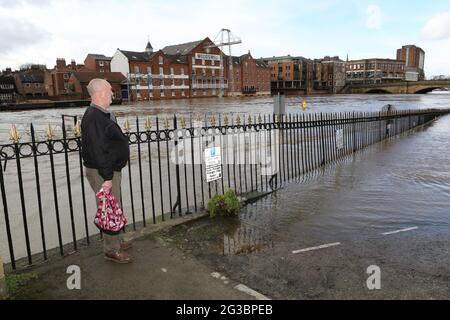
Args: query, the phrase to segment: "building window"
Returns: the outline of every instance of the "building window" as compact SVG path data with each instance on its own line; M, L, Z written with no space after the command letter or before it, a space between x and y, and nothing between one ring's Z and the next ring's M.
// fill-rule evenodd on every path
M159 70L160 75L163 75L164 74L163 69L163 67L160 67Z
M68 80L69 78L69 74L65 73L63 76L64 80Z
M102 67L104 66L104 61L99 61L99 66L103 66Z
M163 65L163 57L161 56L159 56L159 64L162 65Z
M205 65L205 61L206 60L202 59L202 65Z
M31 87L31 84L30 83L26 83L26 87L29 88Z
M40 84L39 83L35 83L35 88L39 88L40 86Z
M185 91L183 89L181 92L182 96L185 96Z
M211 63L212 66L215 66L215 60L212 60Z
M174 73L174 68L172 67L171 66L170 71L171 75L175 74Z
M215 75L215 69L212 69L211 71L212 73L213 78Z
M172 90L172 97L176 96L175 95L175 90Z
M196 60L195 57L192 57L192 65L195 65L196 64Z
M161 88L160 93L161 97L164 97L164 90L162 89Z
M147 73L150 74L151 74L151 67L147 67Z
M181 75L182 75L186 74L184 72L184 68L181 68Z
M139 66L134 66L134 71L135 73L139 73Z

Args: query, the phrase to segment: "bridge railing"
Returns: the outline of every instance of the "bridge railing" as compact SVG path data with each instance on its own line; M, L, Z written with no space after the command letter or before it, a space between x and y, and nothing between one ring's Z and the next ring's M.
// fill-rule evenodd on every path
M204 210L212 196L234 189L240 196L252 192L264 192L275 190L300 177L368 146L422 125L450 111L450 110L409 110L386 113L364 113L360 112L275 115L251 115L243 117L212 116L200 119L188 118L136 118L133 126L126 118L123 130L128 137L131 153L126 167L123 171L121 198L124 211L130 222L128 229L136 230L151 224ZM62 122L62 132L55 132L51 126L45 128L45 139L39 139L32 124L29 131L30 141L24 141L15 126L10 130L12 143L0 145L0 186L1 201L0 227L6 232L0 232L0 253L13 269L45 261L52 255L66 255L102 237L92 223L96 210L95 197L85 177L81 154L80 122L76 118L72 127ZM211 171L205 161L205 151L217 146L221 161L215 173L221 178L210 183Z

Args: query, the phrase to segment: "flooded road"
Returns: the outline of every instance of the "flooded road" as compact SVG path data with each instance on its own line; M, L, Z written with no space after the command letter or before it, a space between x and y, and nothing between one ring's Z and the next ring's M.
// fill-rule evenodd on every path
M390 140L381 142L301 179L243 209L238 221L224 223L227 226L208 237L204 235L212 222L203 221L202 245L198 245L196 237L185 231L177 230L193 243L187 249L217 270L272 298L285 299L339 299L358 298L409 299L450 298L450 152L450 116L446 116L426 127ZM366 283L368 277L367 268L374 265L381 269L381 290L368 290Z

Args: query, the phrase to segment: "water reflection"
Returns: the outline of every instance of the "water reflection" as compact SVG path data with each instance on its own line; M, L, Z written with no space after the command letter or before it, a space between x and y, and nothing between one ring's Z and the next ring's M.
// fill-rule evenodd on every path
M227 231L223 236L223 255L249 254L254 252L258 252L267 249L273 248L274 245L272 240L260 230L257 228L248 224L241 222L242 223L235 224L234 227Z

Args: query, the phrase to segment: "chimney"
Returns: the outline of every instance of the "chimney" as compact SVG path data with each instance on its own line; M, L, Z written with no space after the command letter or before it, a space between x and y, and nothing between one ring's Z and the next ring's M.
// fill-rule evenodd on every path
M71 61L71 68L72 70L76 70L76 62L73 58Z
M66 62L64 58L57 58L56 63L56 69L64 69L66 66Z

